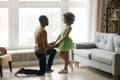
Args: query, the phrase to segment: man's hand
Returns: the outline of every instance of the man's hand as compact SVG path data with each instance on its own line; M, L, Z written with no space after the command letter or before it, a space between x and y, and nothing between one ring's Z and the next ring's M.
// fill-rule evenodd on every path
M49 43L49 45L55 45L56 44L55 40L54 42Z
M58 43L53 46L57 48L58 47L59 47L60 44Z

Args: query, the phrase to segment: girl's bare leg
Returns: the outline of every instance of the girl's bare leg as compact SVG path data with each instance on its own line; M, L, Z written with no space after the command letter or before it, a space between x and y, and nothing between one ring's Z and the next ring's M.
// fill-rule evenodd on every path
M68 69L69 61L69 54L68 56L69 51L64 51L60 52L60 54L61 57L64 61L64 69L68 70L66 69Z
M68 53L70 52L66 51L64 56L65 60L65 69L68 69L69 61L69 57Z

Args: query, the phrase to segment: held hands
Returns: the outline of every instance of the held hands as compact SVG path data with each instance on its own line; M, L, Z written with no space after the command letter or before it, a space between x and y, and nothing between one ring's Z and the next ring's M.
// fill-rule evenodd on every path
M60 44L58 43L54 45L56 48L59 47Z
M56 44L55 40L54 42L49 43L49 45L55 45Z
M55 48L59 47L59 43L56 43L55 41L48 44L50 45L50 46L54 48Z

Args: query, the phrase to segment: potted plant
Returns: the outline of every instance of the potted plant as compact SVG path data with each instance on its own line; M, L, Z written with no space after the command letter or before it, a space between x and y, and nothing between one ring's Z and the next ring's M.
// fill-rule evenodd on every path
M107 9L108 10L105 16L107 16L106 21L107 21L106 26L108 29L107 33L108 32L113 33L117 32L118 22L118 15L120 4L120 0L109 0L107 6L106 10Z

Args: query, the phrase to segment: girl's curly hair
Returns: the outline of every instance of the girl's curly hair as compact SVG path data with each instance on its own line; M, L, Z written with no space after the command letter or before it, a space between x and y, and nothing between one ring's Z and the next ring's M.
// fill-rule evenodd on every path
M66 24L70 25L74 23L75 17L75 15L71 12L67 12L63 14L64 18L65 19L67 23Z

